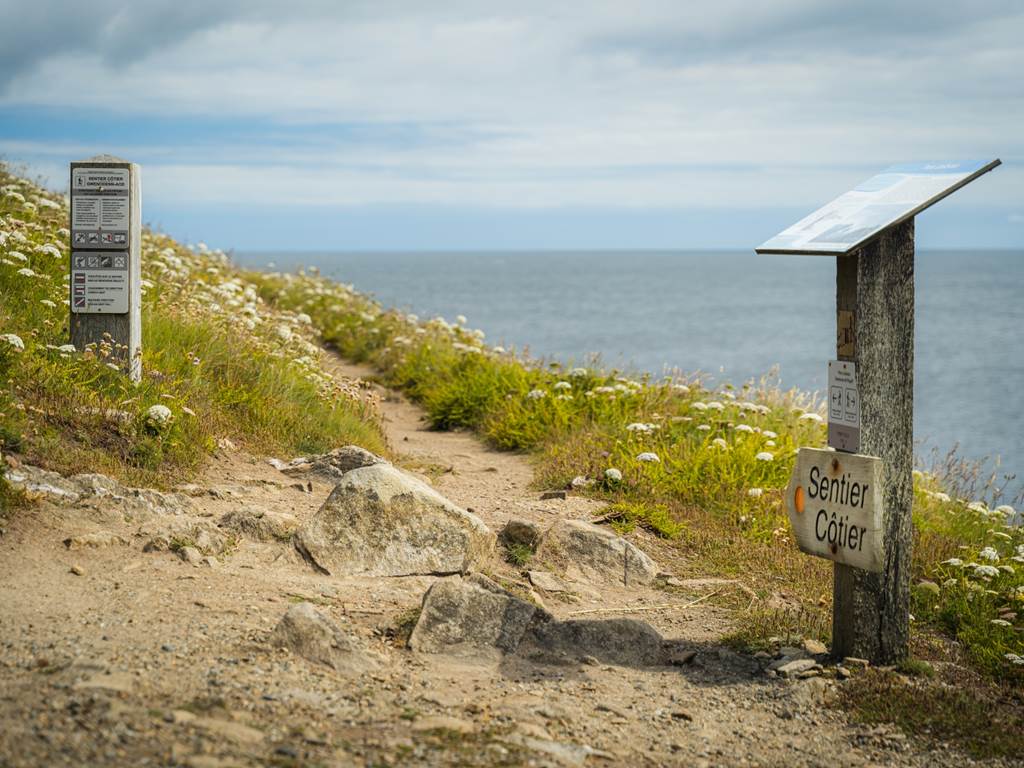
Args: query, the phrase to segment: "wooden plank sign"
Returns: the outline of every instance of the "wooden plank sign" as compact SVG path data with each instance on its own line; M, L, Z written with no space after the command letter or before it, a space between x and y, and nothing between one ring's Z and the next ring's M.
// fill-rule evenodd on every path
M867 571L881 572L884 568L882 515L883 465L881 458L801 447L786 493L788 515L799 547L803 552Z

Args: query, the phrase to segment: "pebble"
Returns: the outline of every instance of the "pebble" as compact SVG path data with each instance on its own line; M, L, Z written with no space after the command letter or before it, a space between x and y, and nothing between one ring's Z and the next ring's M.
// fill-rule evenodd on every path
M80 576L85 576L85 571L80 565L75 564L70 567L70 572L75 575Z

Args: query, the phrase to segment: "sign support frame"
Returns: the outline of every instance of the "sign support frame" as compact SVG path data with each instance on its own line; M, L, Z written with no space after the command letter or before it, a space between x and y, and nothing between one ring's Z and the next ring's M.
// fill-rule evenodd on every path
M884 570L872 573L838 563L834 564L833 656L866 658L877 664L895 664L905 659L909 652L909 620L913 485L914 221L912 217L890 227L861 248L836 260L837 358L856 364L861 410L860 453L883 459L883 546Z
M71 199L69 228L72 232L71 253L71 271L75 273L75 252L89 250L127 257L127 280L128 302L127 312L75 312L74 276L69 285L69 323L71 343L80 351L90 344L98 344L106 340L121 344L124 348L111 355L133 382L140 382L142 373L141 360L141 171L139 165L110 155L101 155L82 161L75 161L70 164L69 186ZM83 169L108 170L127 170L129 179L128 200L128 226L126 242L79 244L75 243L75 172Z

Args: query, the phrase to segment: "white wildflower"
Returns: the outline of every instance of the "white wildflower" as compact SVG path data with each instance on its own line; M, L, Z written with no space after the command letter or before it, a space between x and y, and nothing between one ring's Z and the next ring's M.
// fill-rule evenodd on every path
M302 324L308 325L312 323L312 318L308 314L304 313L300 313L295 317L296 321Z
M993 547L987 546L980 551L978 556L982 559L994 562L999 562L999 555Z
M707 424L700 424L702 425L698 425L697 429L701 431L709 431L711 430L711 426Z
M951 499L949 495L943 492L937 492L933 494L933 498L941 502L947 503L951 501Z
M38 247L36 250L39 254L49 255L54 258L58 259L62 258L62 253L58 247L50 243L48 243Z
M763 461L770 462L774 460L774 456L772 453L765 451L756 454L755 459L759 461Z
M568 375L572 378L582 378L588 376L588 371L584 368L577 367L570 370Z
M626 431L635 432L643 434L648 434L653 432L658 429L658 425L649 423L632 423L626 426Z
M19 251L15 250L9 252L8 256L19 261L24 262L28 262L28 257L23 253Z
M25 267L17 270L17 274L28 277L33 277L37 275L31 268Z
M721 402L713 401L706 404L707 409L719 411L723 411L725 407Z
M547 392L543 390L539 389L534 389L526 394L527 399L534 400L539 400L547 396Z
M1011 663L1015 665L1024 666L1024 657L1014 653L1009 652L1004 654L1004 658Z
M769 440L765 441L765 446L771 448L777 447L776 446L776 442L773 440Z
M1009 627L1013 625L1010 622L1003 619L991 619L990 623L997 626Z
M47 299L43 299L39 302L44 306L50 308L56 308L56 303L51 300Z
M706 411L708 407L705 403L698 401L691 404L691 409L702 411Z
M967 509L976 512L984 514L988 514L988 508L984 501L974 501L967 504Z
M660 459L656 453L650 452L642 452L636 456L636 460L640 462L647 463L660 463Z
M729 446L725 439L721 438L716 438L712 441L712 445L724 450L728 450Z
M282 340L286 342L291 340L293 334L290 328L286 325L283 324L278 326L276 330L278 337Z
M72 354L76 352L76 347L72 344L65 344L57 347L57 351L66 354Z
M798 420L801 421L805 421L817 423L823 423L823 418L819 414L811 412L807 412L800 416Z
M750 488L747 492L747 496L753 498L760 498L764 492L762 488Z
M456 316L456 322L460 325L466 325L468 321L466 316L460 314Z
M954 567L960 567L964 564L962 560L958 558L951 558L939 564L948 565Z
M686 385L682 384L675 384L671 386L673 390L682 394L686 394L690 392L690 388Z
M984 578L992 578L999 575L999 569L990 565L977 565L974 570L975 575Z
M1009 518L1012 517L1016 514L1016 510L1012 506L1008 505L998 505L994 511L999 513L1005 517Z
M572 386L570 382L566 381L559 381L554 384L552 388L557 391L560 390L571 390Z
M173 419L173 415L171 411L167 406L161 404L157 404L150 407L146 413L146 418L147 422L155 426L163 426L167 424Z
M5 342L10 347L19 352L24 350L24 342L17 334L6 334L0 335L0 342Z
M779 436L773 431L768 430L764 430L762 434L765 437L773 440Z
M506 349L501 346L494 346L491 351L495 354L501 355L506 353Z
M749 425L740 423L734 427L737 432L752 433L754 432L754 428Z
M604 476L606 480L613 483L617 483L622 481L623 476L621 471L615 468L609 468L604 471Z

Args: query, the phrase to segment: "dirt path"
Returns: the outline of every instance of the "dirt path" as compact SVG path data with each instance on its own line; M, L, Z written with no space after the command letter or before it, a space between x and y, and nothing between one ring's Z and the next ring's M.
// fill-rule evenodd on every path
M395 640L396 631L435 578L336 578L314 573L287 541L226 538L217 524L225 514L256 507L308 520L332 489L324 481L296 482L261 460L227 448L214 459L200 484L184 488L185 500L81 490L95 481L75 480L76 500L60 489L39 491L40 503L9 521L0 548L0 766L187 765L196 768L242 765L767 765L963 765L954 753L918 753L896 732L850 725L839 711L822 705L840 684L818 678L790 682L767 676L758 661L723 648L718 640L729 625L729 613L708 603L690 604L709 589L584 589L575 597L541 596L559 619L598 609L610 617L616 608L647 621L697 654L685 666L638 668L593 664L538 665L517 658L490 664L412 653ZM525 457L491 451L470 435L428 431L417 408L387 392L381 409L389 439L410 466L433 480L437 489L496 529L512 516L548 524L560 517L588 517L596 503L575 497L541 501ZM291 603L307 599L362 641L384 662L374 674L351 677L270 647L267 636ZM216 557L191 563L158 546L162 536L170 543L203 539ZM496 558L489 571L512 582L526 583L520 570ZM337 372L360 377L369 371L336 361ZM640 533L634 543L657 550L654 543Z

